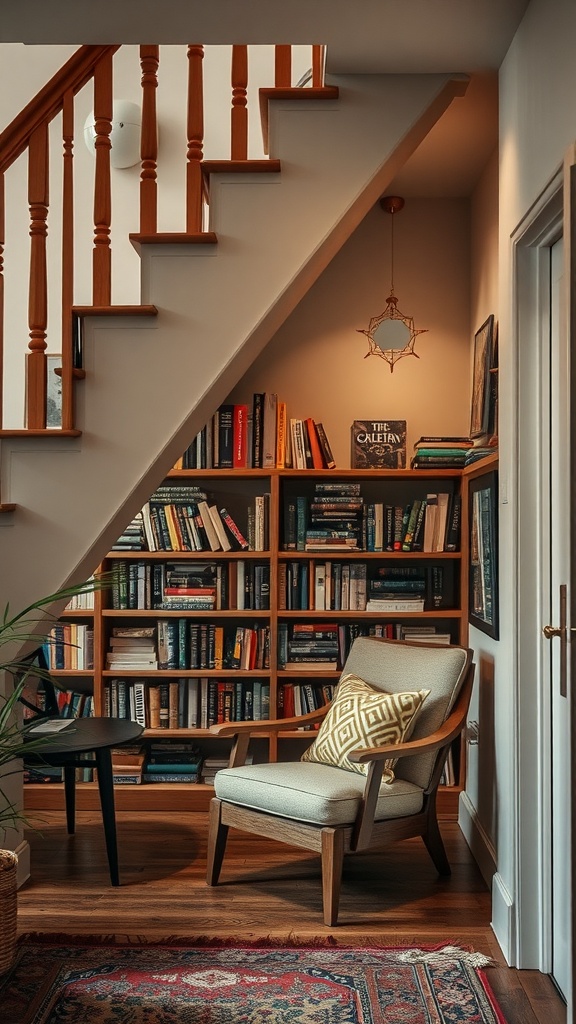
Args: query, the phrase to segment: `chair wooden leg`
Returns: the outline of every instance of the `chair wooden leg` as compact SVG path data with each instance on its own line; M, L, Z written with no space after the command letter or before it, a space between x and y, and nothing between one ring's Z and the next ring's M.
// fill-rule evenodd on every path
M340 892L343 865L344 851L344 834L340 829L322 829L321 837L322 843L322 878L324 922L327 926L336 926L338 917Z
M229 827L221 822L221 801L216 798L212 798L210 807L207 853L207 864L206 883L211 886L217 885L220 874L228 836Z
M435 799L429 807L427 827L425 832L422 837L426 847L437 870L440 875L447 876L451 875L451 869L443 842L438 823L436 811Z

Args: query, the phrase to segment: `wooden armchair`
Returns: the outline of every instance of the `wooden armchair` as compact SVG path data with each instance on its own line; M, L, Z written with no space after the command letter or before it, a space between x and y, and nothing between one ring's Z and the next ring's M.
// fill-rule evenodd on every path
M324 919L327 926L336 926L344 855L384 846L394 841L421 836L439 873L447 876L451 872L437 821L436 794L450 745L464 727L471 694L474 671L471 651L463 647L415 644L360 637L353 644L331 706L297 718L259 722L231 723L211 727L214 734L235 737L228 768L218 771L210 810L207 865L207 885L217 885L223 860L229 826L317 852L321 855ZM303 756L316 759L252 765L244 765L251 735L289 730L324 720L311 751ZM376 734L391 736L398 727L403 741L372 744L361 739L365 725L369 736L376 721ZM328 762L344 757L345 767ZM344 756L340 747L349 745Z

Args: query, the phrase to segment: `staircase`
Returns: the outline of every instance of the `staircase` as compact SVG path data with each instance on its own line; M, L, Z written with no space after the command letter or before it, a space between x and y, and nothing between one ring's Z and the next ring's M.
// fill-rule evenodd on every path
M95 296L93 304L74 308L82 328L82 365L73 357L72 315L62 349L63 390L71 421L59 432L41 426L0 431L0 475L3 512L0 516L1 602L16 609L65 583L86 578L190 441L291 313L455 96L466 88L461 78L443 75L338 77L307 89L295 89L281 80L260 95L269 162L250 161L242 150L228 161L204 161L189 144L188 179L195 177L193 200L189 196L185 229L180 233L160 232L145 203L139 232L130 238L141 258L141 305L113 306L106 284L106 216L95 213ZM43 391L46 343L37 326L31 336L29 363L37 368L29 393ZM142 188L149 200L155 160L151 134L143 146ZM33 319L42 320L42 288L31 283ZM232 109L243 107L237 87ZM72 313L75 298L71 293L65 299ZM207 202L207 222L200 205ZM153 100L145 91L144 107ZM198 137L194 127L188 141Z

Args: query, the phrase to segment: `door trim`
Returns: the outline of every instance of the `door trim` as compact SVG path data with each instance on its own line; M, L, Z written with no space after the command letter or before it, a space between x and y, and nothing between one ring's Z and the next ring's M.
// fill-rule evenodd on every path
M548 347L549 257L546 251L562 234L563 212L563 175L560 169L512 235L514 332L512 357L515 370L515 392L516 534L515 563L516 569L514 707L515 735L514 763L516 768L515 821L516 850L515 863L515 963L520 967L534 967L549 974L551 967L552 934L550 792L550 735L551 705L547 690L541 629L546 617L543 599L549 566L543 542L543 464L539 424L546 411L542 408L541 373Z

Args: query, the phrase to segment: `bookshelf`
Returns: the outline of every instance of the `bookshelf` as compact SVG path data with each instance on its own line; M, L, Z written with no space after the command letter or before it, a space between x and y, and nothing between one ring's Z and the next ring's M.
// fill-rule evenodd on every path
M103 562L103 570L139 565L147 582L133 600L153 604L153 575L169 565L185 571L208 565L221 585L212 607L120 607L119 592L105 591L94 594L94 609L67 610L61 621L94 625L94 668L56 671L59 681L73 689L93 689L95 714L106 714L112 680L122 679L128 686L140 679L146 688L177 682L190 697L190 684L207 695L211 684L220 682L240 703L244 687L263 694L273 718L290 690L308 685L310 695L336 684L347 648L359 630L397 637L402 627L427 626L449 635L452 643L468 644L468 478L497 465L496 453L467 469L341 470L248 469L230 470L172 470L164 485L202 487L211 503L227 508L244 535L253 534L249 511L265 495L266 529L260 533L261 549L184 551L113 550ZM364 508L379 504L403 508L433 492L461 497L460 541L457 550L366 550L364 546L306 550L292 545L289 506L301 498L310 510L321 484L324 497L355 484ZM142 627L152 630L156 642L159 622L179 621L188 636L181 664L146 669L110 667L108 658L113 630ZM423 604L415 610L387 611L356 608L342 588L342 576L360 572L369 593L375 580L386 580L391 569L419 579ZM115 789L119 809L205 810L214 790L204 784L144 783ZM198 745L206 756L226 756L229 742L212 736L198 714L194 725L147 725L144 738L186 740ZM313 738L309 732L288 732L254 739L254 760L297 758ZM336 662L309 667L287 659L284 647L315 625L315 637L327 640L321 651L338 648ZM455 816L465 771L465 747L463 739L453 747L454 785L440 787L439 808L442 816ZM220 632L221 652L217 668L193 662L190 645L195 626ZM30 783L25 788L25 807L54 809L64 806L61 785ZM238 628L256 633L250 667L231 667L229 659ZM331 565L331 594L320 607L316 586L317 569ZM78 807L96 808L98 799L95 784L78 785ZM238 581L240 565L245 579L258 568L260 594L245 588L244 608ZM289 574L305 576L299 587L300 603L295 606L286 585ZM366 545L366 527L360 533L361 544Z

